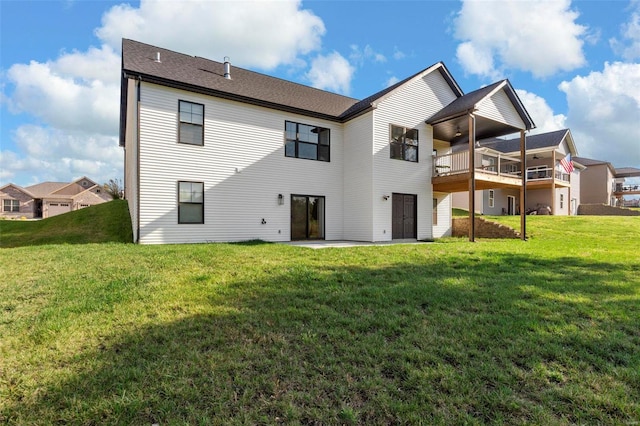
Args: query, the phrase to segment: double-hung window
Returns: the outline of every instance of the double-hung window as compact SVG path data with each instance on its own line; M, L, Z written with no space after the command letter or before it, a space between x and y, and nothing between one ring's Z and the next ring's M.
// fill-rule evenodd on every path
M201 182L178 181L178 224L204 224L204 184Z
M392 125L390 132L390 158L413 162L418 162L418 130Z
M6 212L19 212L20 210L20 205L19 200L11 199L6 199L4 200L3 201L3 211Z
M179 142L181 143L195 145L204 145L204 105L180 100L179 103Z
M330 130L326 128L293 122L287 121L285 123L285 156L290 157L308 159L327 162L330 162Z

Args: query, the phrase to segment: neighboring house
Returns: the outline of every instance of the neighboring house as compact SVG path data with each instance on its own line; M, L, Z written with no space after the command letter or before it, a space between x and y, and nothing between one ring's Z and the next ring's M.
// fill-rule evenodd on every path
M569 129L555 131L526 137L527 190L525 212L546 211L555 215L575 215L580 202L580 174L584 167L573 162L573 170L570 174L560 162L569 155L573 158L578 154L573 138ZM477 192L475 207L477 213L489 215L515 215L520 213L519 196L517 189L507 188L496 188ZM501 157L511 158L520 156L520 139L505 140L492 139L479 141L478 152L498 153ZM469 209L468 192L453 194L453 208ZM492 162L488 167L494 167Z
M640 177L640 169L633 168L629 167L616 169L610 162L582 157L577 157L573 160L585 166L586 170L581 174L582 180L581 199L583 204L603 204L613 206L622 206L625 195L640 195L640 185L625 185L625 178Z
M26 187L21 187L11 183L0 187L0 202L2 206L1 216L12 218L46 218L93 205L110 201L111 197L105 193L101 186L86 177L82 177L70 183L56 182L46 182Z
M172 243L249 240L284 241L310 239L376 241L436 238L451 234L451 193L476 184L479 189L497 184L520 189L521 181L517 173L498 171L488 174L472 165L475 138L491 138L528 130L535 126L507 79L465 95L441 61L364 100L350 98L216 62L124 39L122 49L121 121L120 144L125 150L125 186L136 243ZM469 144L466 159L451 153L452 145Z
M640 169L632 167L625 167L623 168L615 168L615 174L616 178L614 184L613 193L616 200L616 206L627 207L636 207L640 205L640 201L637 197L640 196L640 173ZM624 197L627 196L631 196L637 198L629 199ZM626 178L632 178L628 182Z

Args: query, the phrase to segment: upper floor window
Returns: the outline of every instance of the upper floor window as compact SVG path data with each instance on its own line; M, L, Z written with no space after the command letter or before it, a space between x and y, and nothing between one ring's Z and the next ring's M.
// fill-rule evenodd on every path
M178 139L180 143L195 145L204 145L204 105L180 100L179 103L179 134Z
M11 199L6 199L4 200L3 201L3 211L6 212L19 212L20 210L20 205L19 200Z
M178 181L178 224L204 224L204 184L201 182L196 182Z
M414 162L418 162L418 130L392 125L391 127L390 144L390 158Z
M285 157L301 158L329 162L330 160L330 129L287 121L286 120L285 125L286 140L285 145Z

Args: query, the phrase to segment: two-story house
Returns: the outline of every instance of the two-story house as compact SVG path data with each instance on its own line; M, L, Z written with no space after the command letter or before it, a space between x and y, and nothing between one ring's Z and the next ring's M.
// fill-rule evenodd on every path
M283 241L311 239L373 241L438 238L451 233L451 193L462 188L496 186L522 187L518 173L475 173L473 154L476 138L496 137L519 132L523 141L525 131L535 126L507 79L465 95L441 61L365 99L354 99L222 63L188 55L125 39L122 50L121 122L120 143L125 149L125 185L135 241L142 243L171 243L250 240ZM464 143L471 154L451 162L451 146ZM449 165L448 174L435 166L442 157Z
M571 160L578 154L574 140L569 129L562 130L527 136L526 141L526 186L527 192L525 212L539 211L557 215L575 215L580 202L580 174L586 167ZM495 188L477 192L475 207L477 213L491 215L514 215L520 213L519 192L512 188ZM478 153L492 153L507 157L518 156L520 140L516 139L490 139L479 141ZM454 193L452 203L454 208L469 209L467 193ZM492 156L485 158L486 167L494 167Z
M581 194L582 202L586 204L603 204L613 206L623 206L624 202L624 196L635 196L640 195L640 185L636 184L625 184L627 178L635 178L640 177L640 169L630 167L620 168L615 168L610 162L582 157L577 157L573 160L587 168L582 174L582 189Z

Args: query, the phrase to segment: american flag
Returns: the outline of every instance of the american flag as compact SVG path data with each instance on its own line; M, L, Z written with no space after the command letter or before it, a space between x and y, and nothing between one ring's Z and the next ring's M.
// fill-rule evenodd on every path
M574 169L573 163L572 163L570 154L567 154L561 161L560 159L560 163L566 172L567 173L572 173Z

